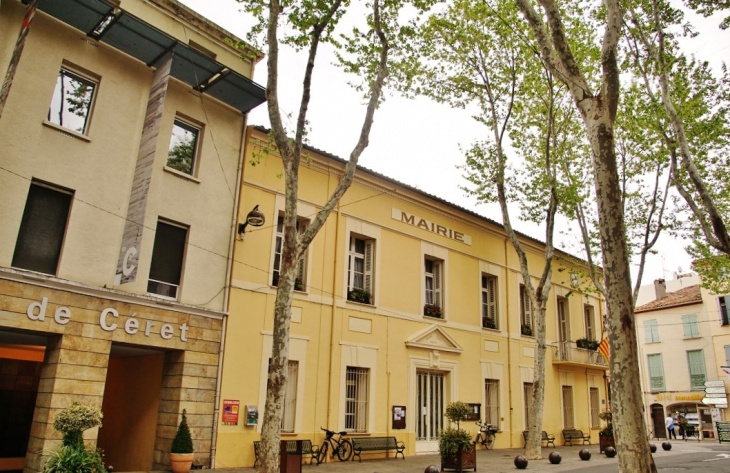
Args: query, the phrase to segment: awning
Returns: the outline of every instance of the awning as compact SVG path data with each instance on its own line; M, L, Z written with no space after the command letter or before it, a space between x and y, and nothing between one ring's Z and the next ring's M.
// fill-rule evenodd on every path
M207 94L245 113L265 102L265 89L248 78L238 73L127 12L104 0L38 0L37 5L38 9L79 30L88 36L113 47L139 60L152 67L169 53L173 54L171 75L194 89ZM30 0L22 0L27 4Z

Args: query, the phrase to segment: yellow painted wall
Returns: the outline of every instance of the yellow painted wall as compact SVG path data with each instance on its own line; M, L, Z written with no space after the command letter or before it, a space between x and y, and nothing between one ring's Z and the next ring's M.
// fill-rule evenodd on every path
M432 199L406 187L359 170L354 183L310 247L306 261L309 270L306 290L293 294L292 349L301 359L298 397L303 396L304 412L297 411L296 431L281 438L305 438L321 444L320 426L343 430L343 375L348 364L370 368L370 420L367 435L394 435L407 443L406 454L414 454L419 447L415 429L415 367L447 372L446 399L484 404L484 377L500 378L500 431L496 448L521 447L524 424L523 382L530 379L534 361L534 338L520 336L519 299L520 272L516 255L499 225ZM232 399L264 409L267 356L273 322L275 287L270 286L276 215L283 210L281 162L277 156L260 154L267 137L258 130L249 129L239 213L244 214L257 203L267 219L264 226L250 230L235 246L230 312L222 377L222 399ZM550 346L547 353L545 429L559 437L563 427L562 384L573 386L575 427L590 431L588 387L598 387L600 399L607 400L602 370L599 366L554 364L555 348ZM346 302L347 256L351 231L375 239L375 303L371 305ZM308 217L317 210L335 186L337 175L326 170L343 166L309 151L310 162L300 168L300 217ZM216 468L250 466L254 462L252 441L259 438L260 427L244 426L242 418L237 426L218 425ZM446 260L444 318L437 320L423 316L423 257L430 254ZM498 276L499 331L481 328L481 271ZM572 341L584 335L583 304L594 304L596 332L600 339L601 302L597 298L577 293L568 296ZM553 273L554 291L548 304L547 341L553 345L557 340L556 296L570 293L570 263L559 263L568 270ZM472 237L471 246L393 218L394 208ZM524 239L534 278L540 277L544 252L539 242ZM395 405L407 406L406 430L391 429L391 408ZM476 425L467 421L463 426L476 434ZM259 153L255 167L249 164L253 153ZM306 363L305 374L301 375L302 363Z

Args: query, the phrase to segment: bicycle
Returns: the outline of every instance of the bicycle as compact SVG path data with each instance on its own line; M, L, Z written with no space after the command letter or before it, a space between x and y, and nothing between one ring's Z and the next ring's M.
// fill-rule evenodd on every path
M327 452L330 446L332 447L332 451L331 458L333 458L336 454L339 461L347 461L352 457L353 451L353 446L351 440L347 438L342 439L347 435L347 431L335 432L321 427L321 430L325 431L326 437L318 451L317 462L319 464L325 461ZM334 435L339 435L339 437L335 439Z
M499 431L496 427L490 424L477 421L476 423L479 427L479 431L476 438L474 443L475 445L479 444L483 445L485 449L489 450L494 448L494 444L496 439L495 434Z

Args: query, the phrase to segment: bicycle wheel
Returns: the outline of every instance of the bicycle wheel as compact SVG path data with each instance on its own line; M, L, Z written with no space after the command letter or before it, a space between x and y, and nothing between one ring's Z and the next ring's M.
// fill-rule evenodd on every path
M350 459L352 455L353 451L353 447L349 440L347 441L342 441L339 445L337 449L337 456L340 461L346 461Z
M327 442L325 441L320 448L319 451L317 458L317 463L320 464L324 462L325 462L328 449L329 446Z
M484 444L486 449L489 450L494 448L494 445L496 438L494 435L487 435L485 439L485 443Z

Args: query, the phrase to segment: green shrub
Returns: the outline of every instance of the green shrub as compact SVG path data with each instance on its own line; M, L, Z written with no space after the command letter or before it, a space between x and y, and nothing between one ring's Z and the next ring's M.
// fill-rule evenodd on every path
M99 408L74 402L71 406L61 411L55 418L53 423L54 429L62 433L63 438L61 447L46 455L43 466L43 473L105 473L106 471L101 450L84 446L83 431L95 427L100 426L103 416Z
M183 409L181 422L180 423L176 434L173 440L171 448L171 453L179 454L194 453L194 447L190 431L187 422L185 409Z

